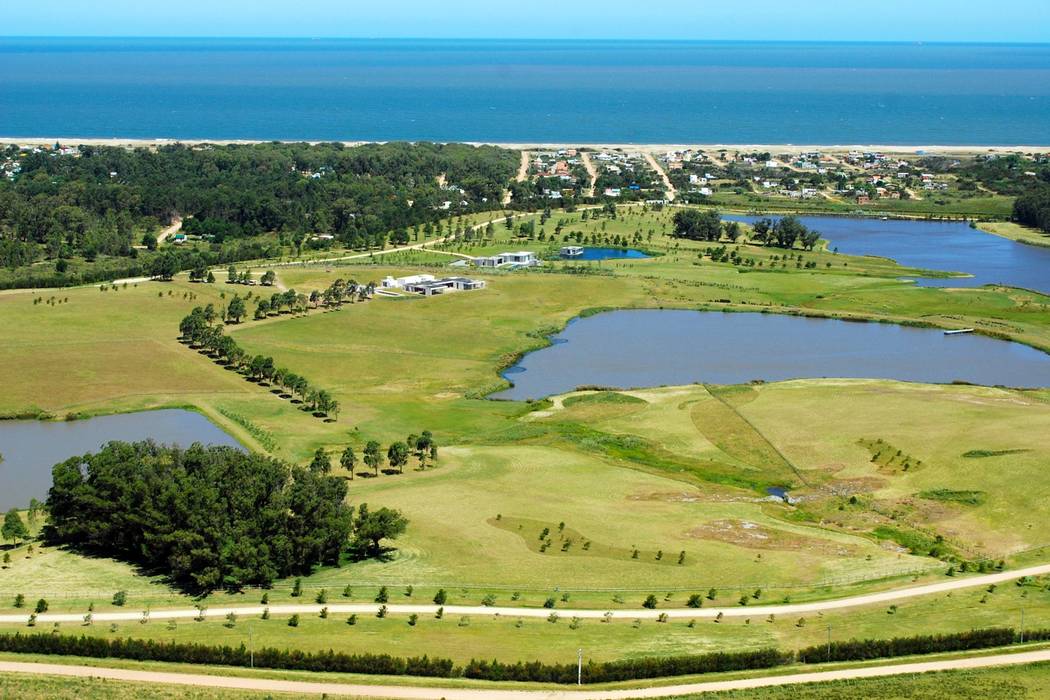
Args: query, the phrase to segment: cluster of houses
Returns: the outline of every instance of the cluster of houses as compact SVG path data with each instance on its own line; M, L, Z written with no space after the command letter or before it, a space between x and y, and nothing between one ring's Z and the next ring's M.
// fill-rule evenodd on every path
M621 151L602 151L592 156L598 171L598 182L602 187L602 196L610 198L619 198L625 195L625 189L637 199L638 194L650 188L652 180L652 172L644 157L638 153L629 154Z
M558 199L575 194L581 179L585 177L586 173L580 154L576 149L567 148L556 151L536 152L530 165L533 174L544 183L542 190L543 196L552 199Z
M415 275L397 278L388 276L382 280L382 288L386 290L401 290L407 293L425 296L433 296L452 291L469 291L483 289L486 285L485 281L463 277L450 277L438 278L429 274Z
M53 147L30 145L23 145L8 147L0 158L0 175L10 180L15 180L22 170L20 159L29 154L47 153L52 157L67 156L79 158L81 154L79 148L75 146L65 146L55 143Z

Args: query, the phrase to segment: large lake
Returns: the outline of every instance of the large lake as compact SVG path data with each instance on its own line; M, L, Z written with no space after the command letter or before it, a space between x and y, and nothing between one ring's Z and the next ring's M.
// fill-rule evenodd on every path
M1050 45L878 43L643 41L32 38L0 38L0 136L346 140L452 140L555 143L739 143L1050 144Z
M965 278L921 278L916 282L923 286L971 287L989 284L1002 284L1030 289L1050 294L1050 248L1027 245L971 228L968 223L818 216L798 217L807 227L820 232L831 248L852 255L870 255L890 258L905 266L932 270L969 273L973 276ZM749 223L765 217L726 215L725 219Z
M775 381L802 378L880 378L930 383L947 383L958 380L979 384L1036 387L1050 386L1050 355L1021 344L974 335L945 336L940 330L757 313L702 312L683 310L620 310L572 320L551 346L528 354L504 375L516 385L491 397L521 401L563 393L585 385L628 388L694 383L734 384L757 380Z
M27 506L32 497L44 501L51 484L51 469L55 464L74 456L96 451L105 443L113 440L138 441L150 438L160 443L187 446L193 443L239 446L238 442L201 415L187 410L170 409L99 417L69 422L22 421L0 421L0 510Z

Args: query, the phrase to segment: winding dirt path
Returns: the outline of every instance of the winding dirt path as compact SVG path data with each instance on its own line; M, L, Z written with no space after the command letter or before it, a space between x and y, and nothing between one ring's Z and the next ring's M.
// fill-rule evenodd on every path
M0 661L0 673L13 673L102 679L144 683L318 695L424 700L441 698L445 700L628 700L632 698L658 698L710 692L741 690L780 686L790 686L822 682L877 678L943 671L1006 667L1050 661L1050 649L934 661L883 665L828 671L660 686L625 690L506 690L483 688L435 688L285 680L239 676L227 676L57 664Z

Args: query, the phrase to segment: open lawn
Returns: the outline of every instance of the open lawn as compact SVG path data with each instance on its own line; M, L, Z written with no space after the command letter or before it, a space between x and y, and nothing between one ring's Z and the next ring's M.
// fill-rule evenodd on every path
M974 328L1050 349L1050 299L1038 294L1006 288L922 289L899 278L910 272L885 259L844 256L826 250L786 252L740 242L736 249L754 267L711 261L706 244L668 239L672 212L630 207L613 219L557 212L529 237L514 236L499 222L479 241L442 244L443 251L471 255L524 248L548 255L570 235L616 237L656 254L651 259L595 263L555 262L548 271L469 273L487 281L487 289L430 298L382 298L226 327L246 351L266 355L332 393L342 406L338 421L324 422L176 341L178 321L195 306L273 290L185 281L0 294L2 415L84 415L178 405L198 409L251 448L304 464L318 446L334 453L375 439L385 444L431 429L440 447L437 462L420 471L413 459L403 474L357 472L349 486L352 503L401 508L411 524L388 559L319 570L303 581L310 597L324 587L333 601L350 585L353 601L371 600L380 584L414 602L429 602L438 588L447 588L450 603L477 603L490 594L501 605L542 605L546 598L593 608L636 607L649 592L682 606L688 593L716 588L715 601L725 606L760 588L768 599L825 597L942 574L947 565L927 555L934 546L971 562L1040 562L1049 495L1041 469L1050 454L1050 393L876 381L813 380L740 387L689 386L575 396L530 404L484 400L484 394L506 384L497 373L580 313L607 308L674 308L762 311ZM277 619L263 624L275 643L409 653L448 648L447 654L559 659L581 644L608 658L732 646L811 643L825 620L707 624L702 634L680 622L673 625L587 624L570 631L570 621L458 620L363 620L354 626L335 619L305 621L297 631ZM134 609L190 604L188 598L122 564L38 546L31 556L23 545L0 575L0 609L7 610L16 594L48 598L53 610L109 609L113 591L127 590ZM279 287L308 292L343 277L362 282L423 271L447 274L452 255L411 250L380 257L276 267ZM971 626L973 600L968 605L911 617L882 610L835 615L835 626L881 634ZM243 622L182 624L170 632L186 639L225 639L246 631ZM978 604L988 625L1011 619L1020 602ZM210 596L205 603L258 602L260 591ZM160 622L119 629L120 634L169 634ZM792 506L767 498L770 486L790 487ZM290 581L281 581L270 594L273 602L289 600Z

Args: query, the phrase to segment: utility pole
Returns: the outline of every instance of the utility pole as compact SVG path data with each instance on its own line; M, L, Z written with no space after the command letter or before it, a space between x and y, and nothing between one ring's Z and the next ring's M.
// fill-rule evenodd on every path
M1020 643L1024 644L1024 609L1025 608L1021 607L1020 612Z
M253 645L252 628L249 623L248 631L249 641L250 663L250 668L254 668L254 652Z
M578 652L578 677L577 684L582 686L582 669L583 649L579 647Z
M831 658L831 637L832 629L830 625L827 628L827 660L830 664Z

